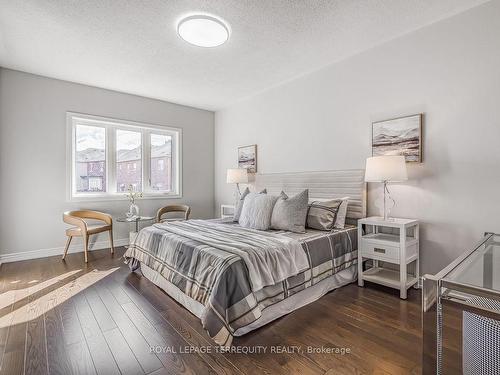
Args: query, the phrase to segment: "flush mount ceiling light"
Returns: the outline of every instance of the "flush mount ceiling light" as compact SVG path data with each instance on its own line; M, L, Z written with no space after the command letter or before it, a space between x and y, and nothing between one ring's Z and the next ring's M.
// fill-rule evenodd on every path
M202 47L215 47L221 45L227 41L229 37L229 29L222 21L214 17L205 15L194 15L182 19L178 24L177 29L178 34L182 39L191 44Z

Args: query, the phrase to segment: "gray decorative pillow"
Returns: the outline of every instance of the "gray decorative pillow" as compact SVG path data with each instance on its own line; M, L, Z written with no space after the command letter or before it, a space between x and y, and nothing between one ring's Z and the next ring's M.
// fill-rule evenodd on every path
M271 218L271 229L284 230L299 233L304 233L308 209L308 191L307 189L290 198L282 191L274 207Z
M307 216L307 227L313 229L330 231L333 230L335 225L338 214L339 208L341 206L342 200L337 199L335 200L327 201L323 202L317 201L312 202L309 206L309 210Z
M338 229L344 229L345 225L346 218L348 205L349 197L344 197L338 200L342 201L341 202L337 215L337 216L334 227Z
M238 200L236 204L234 212L233 221L237 222L239 219L244 201L246 196L251 192L247 186L245 189Z
M250 192L249 188L247 187L241 195L235 207L234 215L233 216L233 220L234 222L238 222L240 217L244 201L246 197ZM265 188L259 193L262 194L267 194L267 189Z
M239 220L239 224L244 227L261 230L268 230L270 227L272 212L275 204L279 197L270 195L258 193L249 193L244 200L244 201Z

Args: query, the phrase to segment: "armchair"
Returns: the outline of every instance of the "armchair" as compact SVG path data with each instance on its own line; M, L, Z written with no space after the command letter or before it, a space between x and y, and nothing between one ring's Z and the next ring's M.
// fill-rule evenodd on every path
M160 208L157 212L156 217L156 222L159 223L167 221L180 220L188 220L190 215L191 209L189 206L185 205L171 205ZM183 218L162 219L162 216L171 212L181 212L185 213Z
M114 253L113 237L112 232L112 217L108 214L96 211L84 210L77 211L68 211L63 214L63 221L68 224L72 225L73 227L66 229L67 241L62 259L64 260L73 237L78 236L83 237L84 247L84 253L85 263L88 263L88 242L90 235L108 231L110 243L111 253ZM90 224L85 220L93 220L100 221L103 223L95 224Z

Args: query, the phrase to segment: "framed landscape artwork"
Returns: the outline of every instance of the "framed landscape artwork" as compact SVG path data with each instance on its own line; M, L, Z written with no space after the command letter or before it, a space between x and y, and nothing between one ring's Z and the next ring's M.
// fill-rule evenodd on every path
M405 156L406 162L422 162L422 114L408 116L372 123L372 156L393 155L401 155Z
M246 168L249 173L257 173L257 145L250 145L248 146L243 146L238 148L238 168Z

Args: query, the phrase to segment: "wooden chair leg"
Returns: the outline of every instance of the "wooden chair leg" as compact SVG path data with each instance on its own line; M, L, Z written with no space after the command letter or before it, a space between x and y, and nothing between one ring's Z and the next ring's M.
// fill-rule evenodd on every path
M88 242L89 236L83 236L84 244L84 253L85 263L88 263L88 254L87 256L88 248Z
M112 230L111 229L108 233L109 233L109 237L111 250L111 254L115 253L114 252L113 234Z
M72 238L72 236L68 236L66 244L62 258L64 260L67 254L67 252L69 248Z

